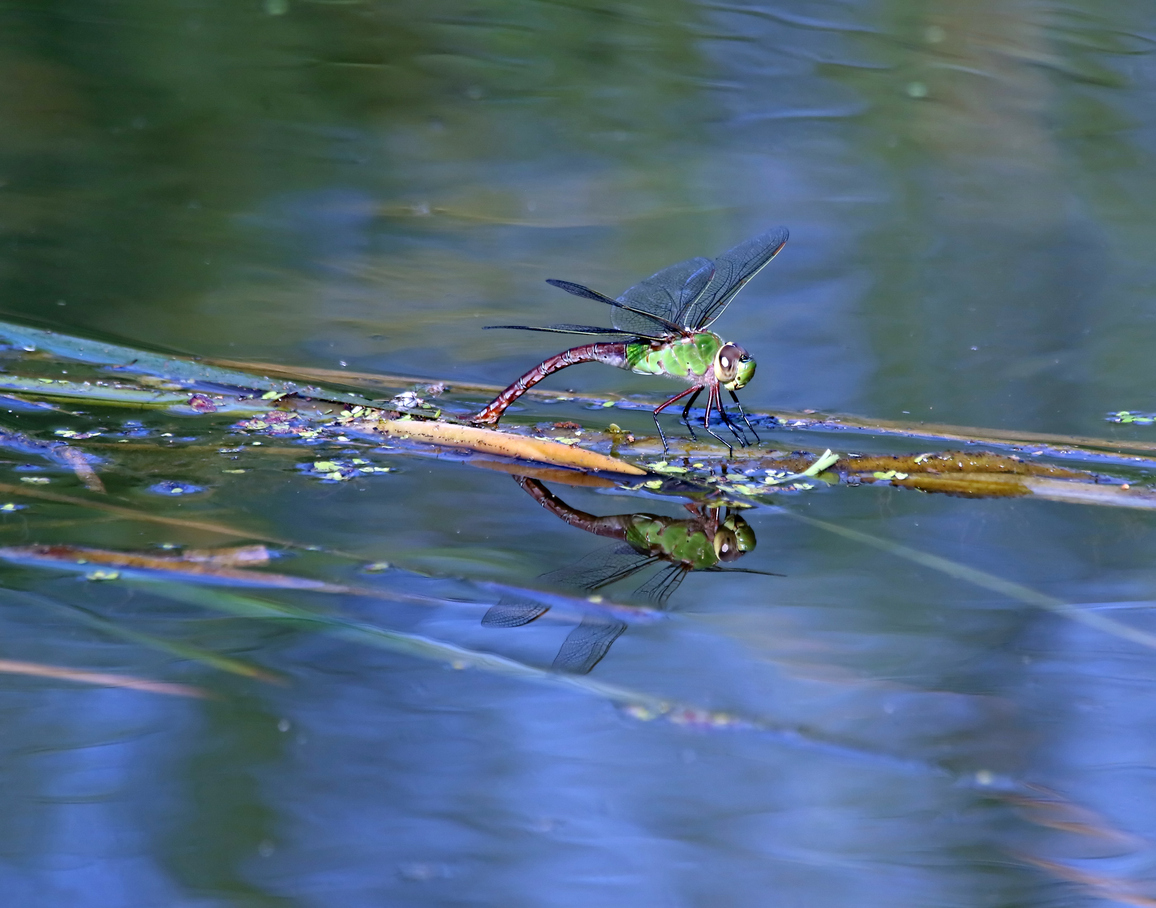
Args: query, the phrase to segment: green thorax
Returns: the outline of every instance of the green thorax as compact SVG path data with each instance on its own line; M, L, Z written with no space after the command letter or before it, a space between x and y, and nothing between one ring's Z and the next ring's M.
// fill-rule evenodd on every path
M626 540L636 551L657 554L665 560L686 565L692 570L701 570L716 565L719 560L714 547L713 538L707 535L696 522L683 520L666 520L643 514L632 515L626 530Z
M715 358L723 343L719 336L710 332L702 332L687 338L675 338L665 343L643 342L630 343L627 348L625 367L638 374L664 375L696 383L713 370Z

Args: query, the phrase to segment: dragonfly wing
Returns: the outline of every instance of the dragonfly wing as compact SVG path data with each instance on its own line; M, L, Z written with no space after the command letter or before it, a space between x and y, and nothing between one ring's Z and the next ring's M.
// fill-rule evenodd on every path
M699 274L690 275L685 283L687 294L682 298L680 308L673 319L681 325L698 330L705 330L718 318L743 286L775 257L788 240L789 233L786 227L777 227L761 235L746 241L718 257L713 264L713 270L705 282Z
M666 568L657 572L654 577L638 588L638 593L644 596L660 608L664 607L667 601L680 585L690 569L682 564L671 564Z
M503 598L486 612L481 621L482 626L506 628L523 626L533 621L549 610L549 606L536 602Z
M573 282L555 279L547 279L546 283L563 290L573 295L613 305L618 302L592 289L580 284Z
M624 332L649 337L662 336L680 333L680 326L657 315L651 315L647 311L636 309L620 300L616 300L582 285L567 281L547 279L548 283L574 295L604 303L616 308L616 310L635 317L639 330Z
M781 573L744 568L739 568L728 566L725 567L716 565L708 567L697 569L706 572L745 573L766 576L786 577L787 575Z
M629 577L653 563L655 559L624 543L617 543L594 550L572 565L541 575L540 579L551 584L592 592Z
M626 623L595 619L587 617L565 639L552 665L553 670L574 674L588 674L606 654L613 643L626 629Z
M668 267L630 288L617 301L631 308L627 309L616 308L613 313L613 324L617 329L644 334L653 334L655 322L644 313L651 313L664 325L684 325L678 318L684 287L698 273L712 265L709 259L698 257Z
M607 335L619 338L626 338L639 336L634 333L622 331L618 329L594 326L563 324L543 326L504 325L484 326L485 329L502 329L523 330L554 333L590 335Z

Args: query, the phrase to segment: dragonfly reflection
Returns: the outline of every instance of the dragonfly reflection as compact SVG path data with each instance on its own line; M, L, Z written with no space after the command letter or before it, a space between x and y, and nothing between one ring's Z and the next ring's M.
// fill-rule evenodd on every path
M541 505L567 523L599 536L620 540L618 544L594 552L570 566L541 575L544 582L592 593L656 567L656 571L636 592L661 609L691 571L739 572L781 576L767 572L726 566L755 548L755 533L742 517L729 509L688 504L689 518L674 518L646 513L617 514L598 517L568 505L536 479L515 475L515 482ZM587 616L567 637L551 666L556 670L579 674L587 673L604 657L613 643L626 629L626 623L602 616ZM506 597L487 611L481 622L486 627L517 627L531 623L550 609L538 601Z

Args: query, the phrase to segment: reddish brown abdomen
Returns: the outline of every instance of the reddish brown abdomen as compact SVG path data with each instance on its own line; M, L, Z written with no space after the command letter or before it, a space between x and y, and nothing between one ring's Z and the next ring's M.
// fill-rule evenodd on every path
M589 362L598 362L622 368L630 368L626 355L628 342L604 342L583 345L566 350L544 361L527 372L499 394L481 411L472 418L471 422L490 425L497 425L506 408L530 388L552 373L571 365Z

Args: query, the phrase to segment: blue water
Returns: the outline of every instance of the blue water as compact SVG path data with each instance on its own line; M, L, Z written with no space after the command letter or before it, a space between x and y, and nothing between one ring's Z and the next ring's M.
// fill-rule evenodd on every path
M556 519L503 475L446 459L380 454L395 472L328 484L292 465L310 453L217 453L217 439L182 457L102 449L113 503L301 543L270 570L461 600L435 608L350 596L271 592L265 599L332 611L403 636L384 645L309 624L225 614L130 578L99 582L37 566L0 564L0 659L195 685L212 696L192 699L6 671L0 697L0 903L15 906L448 906L1079 905L1156 898L1156 756L1150 732L1155 653L1142 643L794 519L806 516L972 568L1154 633L1156 523L1148 513L1032 500L966 500L877 487L819 489L743 513L759 543L737 566L770 573L690 573L654 621L632 624L578 684L546 672L579 618L558 608L523 628L485 628L478 582L530 585L608 544ZM742 403L756 412L818 408L876 418L1151 440L1145 428L1106 424L1109 410L1153 410L1156 14L1145 3L616 3L126 2L0 3L0 316L118 342L236 360L502 385L562 346L548 336L481 331L488 324L603 321L605 313L542 283L547 277L577 281L613 295L673 261L720 252L778 223L791 227L791 242L715 325L760 362ZM0 514L3 546L51 542L145 551L235 544L206 530L132 520L4 492L29 508ZM676 501L546 483L559 498L590 513L687 515ZM252 662L284 683L242 678L77 618L77 606L116 627ZM591 365L549 379L543 387L661 395L663 382ZM142 445L166 430L195 439L197 423L100 411L90 418L107 428L135 418ZM607 420L606 413L527 401L520 418ZM779 436L775 447L872 446L870 439ZM54 417L15 415L3 409L4 429L52 433ZM2 482L19 485L28 456L5 449ZM68 470L53 468L43 489L78 495ZM610 418L647 432L648 414L612 410ZM488 665L450 656L452 648L509 660ZM628 601L645 573L604 593ZM672 704L663 716L620 693Z

